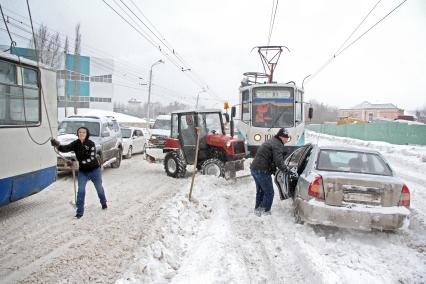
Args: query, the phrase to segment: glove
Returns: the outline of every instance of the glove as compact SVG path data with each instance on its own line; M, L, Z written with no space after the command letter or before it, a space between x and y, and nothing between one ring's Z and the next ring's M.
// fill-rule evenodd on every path
M298 179L299 176L297 172L297 168L296 167L292 167L289 171L289 174L290 178L297 179Z
M58 142L57 140L53 138L52 137L50 141L52 146L56 147L60 146L59 140Z

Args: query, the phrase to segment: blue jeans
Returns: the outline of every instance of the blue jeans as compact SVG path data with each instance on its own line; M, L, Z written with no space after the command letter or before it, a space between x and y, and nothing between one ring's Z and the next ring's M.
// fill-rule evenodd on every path
M86 188L87 181L90 180L92 181L95 187L101 204L105 205L107 201L105 195L102 183L101 169L98 168L88 172L78 171L78 183L77 204L76 202L77 210L77 215L84 215L84 208Z
M266 212L271 210L272 202L273 204L274 192L271 174L267 173L267 172L255 170L251 170L251 173L254 179L256 186L256 200L255 209L259 208L259 207L263 208Z

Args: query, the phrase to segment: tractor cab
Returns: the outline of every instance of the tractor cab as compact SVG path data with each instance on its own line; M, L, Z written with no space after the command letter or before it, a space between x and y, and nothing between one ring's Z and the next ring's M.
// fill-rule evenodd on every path
M225 135L223 116L220 110L213 109L209 110L180 111L171 113L171 136L166 140L164 151L166 154L164 164L166 172L169 176L176 177L184 177L186 170L186 165L193 165L195 162L197 139L197 129L200 128L199 141L199 149L197 163L197 167L204 174L208 174L225 177L234 177L236 170L243 170L243 159L245 156L245 148L244 141L230 137Z

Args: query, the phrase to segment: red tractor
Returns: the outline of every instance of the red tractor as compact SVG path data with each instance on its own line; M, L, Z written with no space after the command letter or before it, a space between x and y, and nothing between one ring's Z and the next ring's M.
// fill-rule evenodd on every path
M171 133L170 137L166 139L164 151L166 153L164 163L164 167L168 176L177 178L185 176L187 165L194 165L196 155L197 133L197 128L200 128L199 147L198 158L196 164L198 169L204 174L228 178L235 177L236 171L244 169L245 146L244 141L230 137L225 135L223 116L220 110L211 110L178 111L171 114ZM225 113L227 122L229 121L229 117ZM233 128L233 121L231 121L231 128Z

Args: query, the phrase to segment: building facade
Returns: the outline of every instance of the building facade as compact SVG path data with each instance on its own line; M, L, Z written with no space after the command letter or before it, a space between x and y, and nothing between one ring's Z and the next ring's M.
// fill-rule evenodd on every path
M63 54L61 59L58 59L59 65L52 68L57 68L58 107L58 116L65 117L74 114L74 109L83 108L89 108L113 111L113 104L114 88L112 82L112 75L114 71L114 63L112 59L99 58L80 55L68 54ZM33 49L15 47L11 49L11 53L17 55L25 57L29 59L36 60L36 56Z
M339 118L352 118L361 120L366 121L371 121L377 119L388 119L393 120L399 118L397 117L404 114L404 110L399 108L393 104L389 103L385 104L373 104L367 101L362 102L362 103L355 106L351 108L345 109L339 109Z

